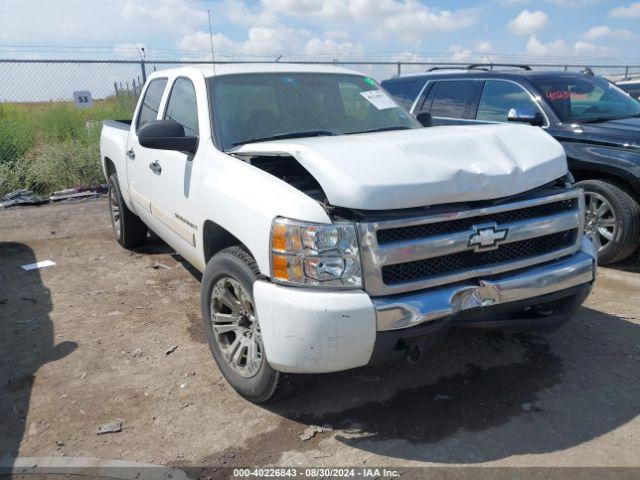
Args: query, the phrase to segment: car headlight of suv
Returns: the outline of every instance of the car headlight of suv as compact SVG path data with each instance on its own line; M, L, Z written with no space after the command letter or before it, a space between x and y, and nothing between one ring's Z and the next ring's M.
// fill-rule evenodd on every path
M359 251L355 225L349 223L317 224L304 222L283 218L275 218L272 224L271 237L271 277L273 281L291 285L336 287L341 288L362 288L362 281Z

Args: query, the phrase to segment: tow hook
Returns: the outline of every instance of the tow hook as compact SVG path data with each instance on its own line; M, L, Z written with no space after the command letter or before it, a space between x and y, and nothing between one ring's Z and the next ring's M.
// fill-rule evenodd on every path
M406 359L408 363L412 365L416 365L420 363L423 357L424 353L424 346L420 343L413 343L407 348Z

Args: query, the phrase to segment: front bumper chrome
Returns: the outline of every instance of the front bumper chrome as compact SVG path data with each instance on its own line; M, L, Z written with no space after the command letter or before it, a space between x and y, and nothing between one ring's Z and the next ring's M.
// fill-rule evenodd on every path
M505 274L499 279L486 280L480 279L473 283L467 282L422 292L390 297L373 298L376 315L377 331L397 330L411 327L453 315L466 310L530 299L592 282L595 278L596 262L596 253L589 239L583 238L580 252L573 255L554 262L509 275Z

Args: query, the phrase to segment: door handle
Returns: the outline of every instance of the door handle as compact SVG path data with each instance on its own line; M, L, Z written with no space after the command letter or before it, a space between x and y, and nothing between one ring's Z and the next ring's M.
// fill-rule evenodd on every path
M160 175L162 170L162 167L158 162L157 160L149 164L149 168L157 175Z
M132 147L126 153L127 157L132 160L136 159L135 158L135 152Z

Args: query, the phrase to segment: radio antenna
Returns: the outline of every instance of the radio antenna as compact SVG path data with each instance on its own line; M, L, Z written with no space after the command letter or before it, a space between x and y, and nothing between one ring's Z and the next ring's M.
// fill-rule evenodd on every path
M214 76L216 76L215 57L214 48L213 37L212 28L211 11L207 8L209 26L210 40L211 57Z

